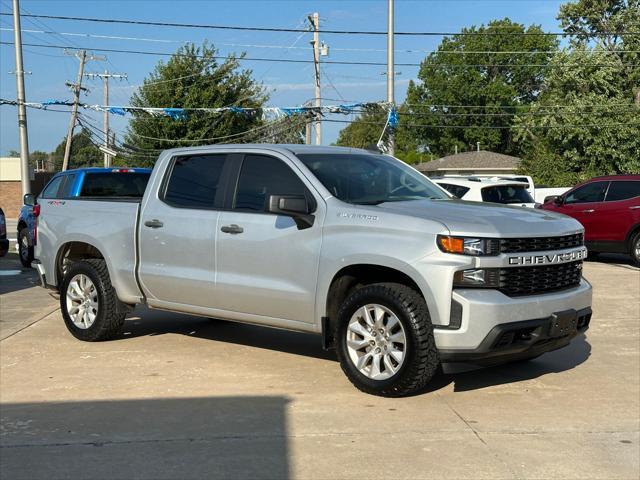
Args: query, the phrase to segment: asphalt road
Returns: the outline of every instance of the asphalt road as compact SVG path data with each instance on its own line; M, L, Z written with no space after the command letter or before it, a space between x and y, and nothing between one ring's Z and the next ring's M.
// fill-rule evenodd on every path
M594 284L594 314L590 330L567 347L530 362L487 369L448 366L425 393L405 399L383 399L355 391L343 375L333 353L323 352L316 336L141 309L130 316L120 340L82 344L67 333L58 312L47 315L44 307L41 320L21 328L6 327L10 334L0 342L0 477L9 479L250 478L514 478L639 479L640 470L640 271L630 266L603 262L587 262L584 275ZM11 315L6 308L20 299L27 304L36 291L30 286L0 294L2 320ZM30 273L19 275L29 283Z

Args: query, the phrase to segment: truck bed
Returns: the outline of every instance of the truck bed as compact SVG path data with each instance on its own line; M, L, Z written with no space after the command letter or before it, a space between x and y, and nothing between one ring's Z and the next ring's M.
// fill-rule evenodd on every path
M49 200L41 200L41 212L38 221L38 247L41 251L58 252L65 242L85 242L94 246L104 255L112 282L120 299L126 302L137 303L142 297L136 280L135 269L137 254L136 226L140 207L140 199L119 197L117 198ZM52 255L48 255L43 258L50 264L44 266L47 272L58 272L57 266L62 260ZM57 285L58 279L52 278L49 283Z

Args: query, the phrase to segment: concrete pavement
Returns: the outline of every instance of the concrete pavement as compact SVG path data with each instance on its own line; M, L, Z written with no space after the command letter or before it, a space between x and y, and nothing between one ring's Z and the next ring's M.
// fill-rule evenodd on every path
M443 375L435 380L427 393L404 399L386 399L364 395L352 387L343 375L333 353L322 352L318 337L142 309L131 314L120 340L94 344L78 342L68 334L57 311L0 342L0 478L8 478L468 478L621 478L637 479L640 474L640 270L624 265L588 262L584 274L595 286L594 314L591 329L568 347L527 363L480 370L448 365Z

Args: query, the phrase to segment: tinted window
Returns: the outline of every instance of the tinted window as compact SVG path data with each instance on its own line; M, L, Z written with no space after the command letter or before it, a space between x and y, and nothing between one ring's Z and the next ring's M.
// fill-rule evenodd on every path
M593 182L578 188L567 195L564 203L569 204L576 203L599 202L603 201L609 181L600 181L598 182Z
M234 208L244 210L264 212L267 204L268 196L273 194L282 195L306 195L307 191L304 185L297 175L283 162L275 158L261 155L247 155L243 162L235 198Z
M216 206L216 197L219 193L221 176L226 159L226 155L203 155L199 156L180 157L175 160L165 193L164 200L175 206L186 208L212 208Z
M139 198L143 195L151 173L112 172L86 173L80 194L81 197L132 197Z
M385 155L364 154L325 153L327 154L301 154L297 157L308 167L329 192L343 201L356 204L377 204L385 202L404 201L430 199L448 199L450 198L423 175L403 163Z
M64 180L59 194L60 198L69 198L71 195L72 188L75 181L76 175L74 174L69 174L64 176Z
M640 196L640 181L624 180L626 181L612 181L607 193L606 201L613 201L624 200Z
M462 198L470 189L467 187L462 186L458 185L443 183L439 183L438 181L438 185L440 186L456 197L458 198Z
M53 178L50 182L45 188L40 196L42 198L48 199L49 198L56 198L59 189L64 179L64 175L60 175L60 176Z
M482 188L481 192L483 201L488 202L507 204L530 203L534 203L534 200L524 186L510 185L499 185L495 186Z

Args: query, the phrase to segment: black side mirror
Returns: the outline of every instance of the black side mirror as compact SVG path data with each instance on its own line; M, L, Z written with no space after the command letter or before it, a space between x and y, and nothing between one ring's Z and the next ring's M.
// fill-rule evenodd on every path
M564 202L564 197L562 196L556 196L553 200L554 204L558 205L562 205Z
M307 198L303 195L270 195L269 198L267 212L292 217L299 229L309 228L313 225L315 218L311 213L311 209Z
M24 205L29 206L35 206L36 202L36 199L34 195L32 194L25 194L23 198L23 201Z

